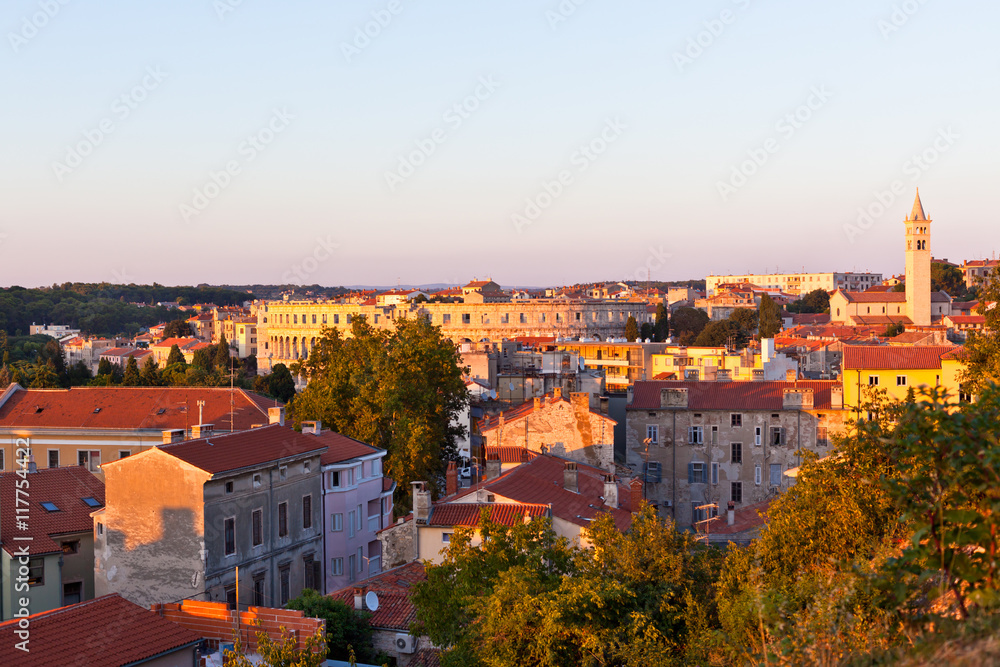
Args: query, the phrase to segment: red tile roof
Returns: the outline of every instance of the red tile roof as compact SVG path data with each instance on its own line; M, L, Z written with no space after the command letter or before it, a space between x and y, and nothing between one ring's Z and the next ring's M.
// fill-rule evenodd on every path
M93 523L90 513L100 508L87 505L82 498L92 498L103 507L105 499L105 484L94 475L82 467L42 468L23 477L28 485L22 489L27 492L28 516L15 511L16 483L23 479L15 472L0 473L0 544L9 554L27 545L32 556L62 551L60 545L51 536L93 531ZM59 510L51 512L42 507L43 502L53 503ZM26 519L27 530L20 529L17 524L19 519ZM17 537L31 537L31 541L14 540Z
M311 435L329 448L322 454L320 462L324 465L347 461L379 452L379 449L357 440L329 430L323 430L319 436Z
M763 526L766 522L766 512L773 499L770 499L759 503L738 507L734 512L734 522L731 526L727 522L727 510L723 506L719 511L718 520L710 524L708 531L712 535L740 533L755 528ZM704 533L704 523L699 528L698 532Z
M660 408L661 388L688 388L688 410L747 410L777 411L783 408L783 389L813 389L814 409L831 409L830 397L832 388L841 385L835 381L800 380L795 382L780 381L699 382L691 381L639 381L633 384L633 402L627 406L627 410L651 410Z
M200 339L192 337L171 337L155 343L153 343L151 347L164 347L168 349L172 347L174 344L178 345L179 349L183 351L190 348L194 345L202 342Z
M158 655L197 644L203 639L200 635L120 597L116 593L77 604L30 616L30 653L15 648L14 628L18 623L17 618L0 624L0 664L21 667L49 667L53 665L77 664L92 667L117 667L144 661Z
M299 433L288 427L275 424L247 431L212 436L159 447L159 451L169 454L207 472L214 474L261 465L281 459L314 453L320 456L326 447L322 436ZM111 467L129 459L123 459L103 464Z
M846 299L850 303L871 303L875 302L880 303L901 303L906 301L906 295L902 292L850 292L842 290L838 290Z
M908 347L876 346L845 346L843 354L843 369L848 370L899 370L922 369L940 369L942 356L955 350L955 346L930 346Z
M372 613L368 623L373 627L408 632L411 623L416 620L415 608L408 598L413 585L426 580L425 568L422 562L412 562L405 565L389 570L330 594L332 598L345 602L349 607L354 608L354 588L361 588L363 597L369 592L373 592L377 595L379 602L378 610Z
M441 667L440 657L441 653L439 649L433 648L423 648L417 650L415 654L411 657L409 661L405 663L405 667Z
M952 315L947 317L952 323L966 325L985 324L985 316L981 315Z
M206 401L202 411L202 422L214 424L217 430L230 430L231 391L226 388L169 387L76 387L69 389L19 389L0 408L0 427L86 429L159 430L187 428L198 423L198 400ZM236 390L231 394L235 404L233 419L235 430L245 430L254 425L268 422L267 408L276 405L274 400L243 390Z
M520 503L452 503L446 502L435 504L428 523L431 526L463 526L470 527L479 525L483 508L488 510L490 520L494 523L507 526L514 526L524 522L525 516L532 518L548 516L548 506L542 504Z
M578 462L578 493L564 489L564 471L566 460L552 455L540 455L535 458L482 485L491 492L517 502L527 504L552 505L552 516L585 527L600 514L611 512L619 529L625 531L631 524L631 515L626 509L622 509L630 495L628 485L618 484L619 508L610 508L601 499L604 493L603 470Z
M385 493L394 490L396 483L394 479L387 477L382 477L382 492Z
M799 314L793 314L792 319L793 325L805 325L826 324L830 322L830 313L801 313Z
M486 460L494 460L498 459L503 463L525 463L535 458L538 454L524 447L510 446L494 446L485 446L484 456Z

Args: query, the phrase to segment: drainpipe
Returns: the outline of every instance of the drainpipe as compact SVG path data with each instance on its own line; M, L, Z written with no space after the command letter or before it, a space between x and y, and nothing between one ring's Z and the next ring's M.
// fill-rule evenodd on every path
M672 433L672 494L671 515L675 525L676 525L676 487L677 483L676 468L676 408L671 409L673 421Z

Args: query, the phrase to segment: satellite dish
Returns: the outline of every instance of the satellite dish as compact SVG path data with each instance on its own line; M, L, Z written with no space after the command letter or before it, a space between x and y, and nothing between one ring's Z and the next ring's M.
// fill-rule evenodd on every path
M379 606L379 601L377 596L375 592L369 591L365 597L365 602L366 606L369 610L373 612L378 610Z
M511 382L509 384L509 388L512 392L514 389L514 384L515 383Z

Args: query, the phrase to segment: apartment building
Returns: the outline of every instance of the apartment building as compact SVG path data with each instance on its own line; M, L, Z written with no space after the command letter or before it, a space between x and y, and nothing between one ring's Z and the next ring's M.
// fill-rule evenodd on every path
M709 296L716 294L719 285L727 283L750 283L759 287L777 289L789 294L800 296L817 289L821 289L831 292L838 289L853 291L864 291L873 286L881 284L883 279L882 274L878 273L832 272L828 273L783 273L728 275L710 275L706 277L706 291Z

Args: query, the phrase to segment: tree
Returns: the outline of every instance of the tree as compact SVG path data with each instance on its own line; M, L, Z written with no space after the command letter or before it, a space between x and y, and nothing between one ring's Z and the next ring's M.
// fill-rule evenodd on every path
M141 384L141 380L138 365L134 357L130 356L127 362L122 379L122 386L138 386Z
M88 384L93 377L90 367L81 360L69 368L67 372L67 381L69 386L79 386Z
M829 294L826 290L820 289L816 289L811 291L786 307L788 311L794 313L821 313L828 312L829 308Z
M653 335L653 340L657 342L664 342L669 337L670 321L669 313L666 306L662 302L657 305Z
M321 594L311 589L305 589L300 596L291 600L286 608L305 612L306 617L324 619L327 633L325 639L328 659L346 661L350 658L352 651L358 660L369 663L378 661L379 657L372 644L373 631L369 623L370 613L365 611L357 611L341 601Z
M979 304L976 313L985 316L985 325L983 330L969 332L963 352L964 369L961 374L961 380L966 391L974 394L981 393L990 383L1000 383L1000 266L990 272L979 287Z
M761 339L774 338L782 329L781 311L779 306L773 301L769 295L765 293L762 297L758 308L759 318L759 334Z
M308 638L303 649L298 649L298 641L295 635L286 631L280 641L272 640L266 630L258 628L255 634L257 642L256 652L261 658L260 662L250 660L246 655L247 649L243 645L240 634L235 633L234 650L225 649L223 663L225 667L321 667L325 661L325 650L323 634L320 630Z
M655 338L655 328L653 324L645 322L641 325L640 330L639 337L644 341L648 339L653 341Z
M630 342L635 342L639 335L637 323L635 316L629 315L625 328L625 337Z
M214 368L221 372L228 372L230 369L231 357L229 349L229 345L224 335L222 335L219 342L215 347L213 361Z
M931 288L932 292L943 291L954 297L961 296L966 292L965 280L961 270L957 267L945 264L935 262L931 264Z
M749 336L753 336L756 332L758 327L758 314L757 310L749 308L735 308L728 318L734 322L744 330Z
M140 384L143 386L155 387L161 385L162 381L159 368L153 355L149 355L143 365L140 377Z
M428 481L434 490L442 483L446 462L456 456L455 439L466 432L456 418L469 401L458 348L442 336L440 329L423 319L400 319L392 333L372 328L361 316L352 322L352 337L344 339L338 330L326 329L307 360L293 365L290 373L308 375L309 385L291 401L289 408L297 427L305 420L321 420L340 433L388 450L386 474L399 481L395 505L401 509L409 507L409 490L411 481Z
M214 370L214 348L206 347L195 350L192 356L191 366L202 371L207 374Z
M61 386L59 377L55 370L54 364L50 361L47 363L41 364L37 366L32 380L30 384L30 388L57 388Z
M254 385L255 389L271 396L282 402L287 403L294 397L296 392L294 379L286 366L280 363L273 365L271 373L265 376L259 376L255 378Z
M905 325L902 323L893 324L887 325L886 329L883 334L883 335L888 338L894 337L899 335L905 331Z
M752 336L736 322L731 319L712 321L706 326L694 341L694 345L701 347L721 347L726 346L735 349L744 349Z
M97 375L100 376L111 376L114 371L114 365L106 358L101 357L99 361Z
M194 332L191 326L186 320L181 319L177 319L167 323L163 330L163 339L175 337L190 337L194 335Z
M685 307L677 310L669 320L671 335L677 345L690 345L708 324L710 320L707 314L701 310L689 307Z
M170 366L176 364L186 365L185 357L176 343L171 346L165 365Z

